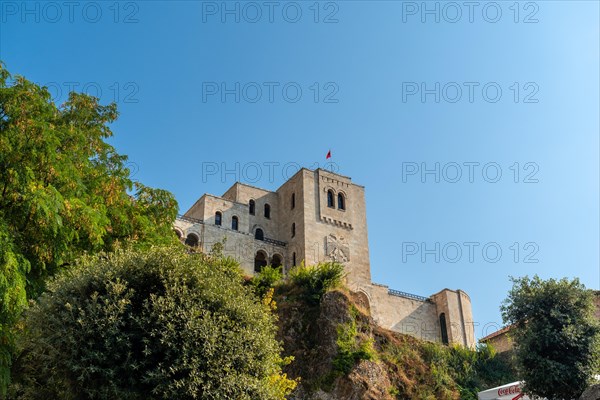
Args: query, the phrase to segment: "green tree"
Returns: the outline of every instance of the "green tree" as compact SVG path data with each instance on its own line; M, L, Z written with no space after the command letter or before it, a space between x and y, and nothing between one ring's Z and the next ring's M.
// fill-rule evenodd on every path
M117 119L116 104L100 105L98 99L84 94L71 93L67 101L61 106L54 104L48 89L35 84L20 76L12 77L0 62L0 380L0 396L8 383L15 323L26 306L28 298L34 298L43 291L46 278L67 267L81 254L112 250L125 244L138 246L175 241L172 226L177 213L177 204L170 192L150 188L131 180L129 171L125 164L127 157L119 154L105 140L113 135L108 125Z
M521 278L512 278L513 286L502 306L503 319L505 323L514 325L514 337L517 365L520 376L525 382L525 391L542 397L557 399L569 399L578 398L592 380L594 373L598 373L600 358L599 346L600 336L600 327L594 316L593 292L585 288L578 279L544 280L535 275L531 280L528 276Z
M74 267L61 274L48 284L48 289L26 313L26 332L22 354L16 363L17 370L12 397L26 399L243 399L283 399L295 386L295 382L288 379L280 371L285 362L280 356L281 346L276 339L275 317L268 306L261 303L244 281L241 274L232 274L229 266L210 256L188 253L180 247L155 247L148 250L119 251L106 255L85 257Z

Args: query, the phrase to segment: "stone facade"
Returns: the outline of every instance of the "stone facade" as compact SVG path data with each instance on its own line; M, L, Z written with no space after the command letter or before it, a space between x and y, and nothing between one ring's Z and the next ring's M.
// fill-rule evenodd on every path
M314 170L302 169L274 192L237 182L220 197L205 194L183 215L176 220L175 229L181 239L203 251L209 251L214 244L225 239L224 254L236 258L247 274L253 274L266 264L282 265L285 272L302 262L309 265L324 261L337 261L345 265L346 283L351 290L362 293L368 300L373 318L380 326L427 340L461 344L470 347L475 344L470 299L463 291L445 289L427 298L393 290L371 282L365 196L365 187L353 183L350 178L321 169Z

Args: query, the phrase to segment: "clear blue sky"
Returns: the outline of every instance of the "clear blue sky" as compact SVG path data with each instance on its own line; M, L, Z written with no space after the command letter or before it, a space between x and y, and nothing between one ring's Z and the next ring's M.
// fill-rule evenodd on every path
M379 1L299 2L104 1L75 3L3 1L0 5L0 57L11 71L50 87L59 102L64 101L71 81L93 94L99 87L103 103L117 100L121 116L114 126L113 144L132 161L136 180L173 191L183 212L203 193L222 194L236 179L274 190L299 166L323 166L329 148L338 171L366 187L370 250L373 280L414 294L429 295L443 288L461 288L471 295L478 338L494 329L481 330L486 323L501 323L499 307L510 286L508 276L579 277L589 288L600 289L599 250L599 10L598 1L477 2L472 3ZM421 169L434 169L439 162L439 183L434 172L421 177ZM440 261L424 250L434 249L438 242ZM238 162L240 171L221 176L222 167L235 171ZM502 249L502 257L494 263L496 248ZM469 259L469 246L473 246L473 263ZM217 165L218 174L206 174ZM258 164L263 175L255 177Z

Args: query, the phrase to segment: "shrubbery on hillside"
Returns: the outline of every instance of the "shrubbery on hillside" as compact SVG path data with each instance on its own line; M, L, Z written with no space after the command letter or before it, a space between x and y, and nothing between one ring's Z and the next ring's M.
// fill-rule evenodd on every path
M264 266L261 271L251 278L250 282L253 287L256 294L260 297L264 297L267 292L283 279L283 275L280 267Z
M292 269L289 273L288 281L292 285L302 290L305 299L309 304L314 305L318 304L323 296L327 291L340 285L344 277L344 268L342 264L334 262L325 262L312 266L306 266L303 264Z
M498 356L490 346L483 345L473 349L424 341L378 327L368 314L368 308L357 295L342 288L326 294L327 290L322 293L320 302L316 302L314 297L304 295L307 285L300 287L290 278L288 283L277 287L276 294L280 324L280 337L284 342L285 352L295 356L295 361L285 368L292 376L302 376L301 398L310 398L310 394L322 390L329 393L334 398L347 398L349 393L356 398L441 400L476 400L478 391L516 380L514 361L503 354ZM306 271L300 271L302 276L310 274ZM301 279L301 283L312 279Z
M12 389L14 397L24 399L274 399L282 399L296 384L281 374L281 346L275 339L276 325L270 308L261 303L248 287L244 287L241 274L232 272L230 263L221 263L219 258L198 254L188 254L177 248L153 248L146 252L128 251L97 257L87 257L48 285L48 290L27 313L25 338L17 365L17 380Z

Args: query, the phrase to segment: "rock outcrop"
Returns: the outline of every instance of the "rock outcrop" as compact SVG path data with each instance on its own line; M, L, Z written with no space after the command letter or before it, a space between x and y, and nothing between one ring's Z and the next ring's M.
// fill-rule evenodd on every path
M579 400L600 400L600 384L598 384L590 387L584 391Z
M361 360L355 364L347 374L336 373L332 367L338 352L338 327L351 323L357 317L363 320L364 326L376 325L368 316L368 310L364 310L357 316L353 316L350 311L353 304L353 294L336 291L325 293L320 305L313 310L302 307L295 303L282 301L278 303L280 319L280 335L284 343L285 353L294 356L295 360L286 372L293 376L302 376L302 383L291 399L296 400L393 400L389 393L391 385L385 366L381 363L368 360ZM359 299L355 302L360 304Z

